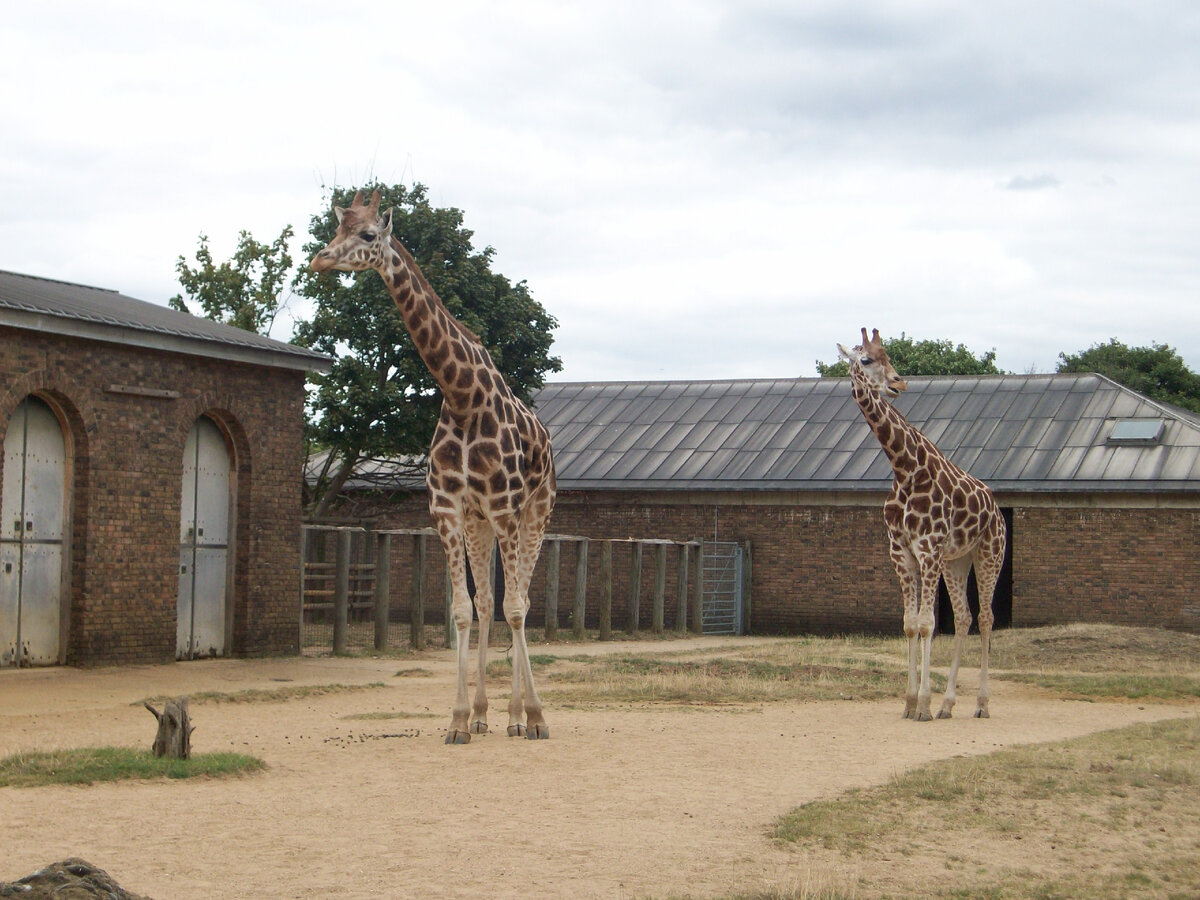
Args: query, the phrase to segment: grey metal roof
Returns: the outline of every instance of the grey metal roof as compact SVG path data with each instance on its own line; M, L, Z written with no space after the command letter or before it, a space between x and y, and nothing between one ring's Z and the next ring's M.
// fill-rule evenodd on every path
M333 361L324 354L162 306L129 297L112 290L0 271L0 325L250 363L309 371L329 371Z
M890 466L851 395L848 378L686 382L549 383L534 396L536 412L551 432L560 487L567 489L667 490L888 490L892 477ZM896 408L960 466L999 491L1200 491L1200 417L1150 400L1098 374L908 378L908 390L895 401ZM1163 421L1158 441L1121 441L1124 425L1110 441L1114 425L1123 420Z

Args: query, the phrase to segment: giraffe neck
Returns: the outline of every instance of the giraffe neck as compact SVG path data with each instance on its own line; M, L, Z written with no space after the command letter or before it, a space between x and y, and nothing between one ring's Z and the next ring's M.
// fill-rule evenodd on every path
M494 392L511 397L506 384L486 349L475 335L452 316L432 287L407 249L393 236L387 256L379 271L417 350L440 389L445 409L456 419L466 419Z
M908 476L923 464L926 453L921 452L930 442L913 426L858 373L854 371L852 393L855 400L889 460L896 476L900 478Z

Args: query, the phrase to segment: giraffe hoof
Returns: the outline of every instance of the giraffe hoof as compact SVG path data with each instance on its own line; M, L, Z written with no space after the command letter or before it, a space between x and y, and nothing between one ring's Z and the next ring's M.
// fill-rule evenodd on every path
M480 720L476 720L469 725L470 733L475 734L488 734L488 729L486 721Z
M509 737L521 737L526 735L526 725L519 723L508 725L507 732Z
M447 734L445 740L445 744L449 745L462 744L468 744L471 739L470 733L455 729L451 729Z
M952 713L948 710L940 710L936 717L938 719L948 719L952 718Z
M529 728L526 737L530 740L549 739L550 736L548 724L542 723L533 726Z
M933 717L928 711L924 711L914 714L913 718L916 721L925 722L932 721Z
M977 709L974 714L974 718L990 718L989 713L986 709Z

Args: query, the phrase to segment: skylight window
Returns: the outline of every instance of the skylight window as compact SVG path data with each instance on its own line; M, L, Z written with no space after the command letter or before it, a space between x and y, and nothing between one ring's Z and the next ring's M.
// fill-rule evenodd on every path
M1122 419L1115 422L1107 439L1110 444L1141 445L1157 444L1160 440L1165 427L1165 422L1161 419Z

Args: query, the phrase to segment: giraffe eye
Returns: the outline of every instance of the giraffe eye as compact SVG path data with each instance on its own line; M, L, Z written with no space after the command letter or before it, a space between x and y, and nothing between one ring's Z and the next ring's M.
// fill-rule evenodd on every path
M863 366L868 366L872 364L872 358L863 356L860 360L860 364Z
M376 237L375 233L371 231L364 231L359 234L360 239L364 241L369 243L374 241Z

